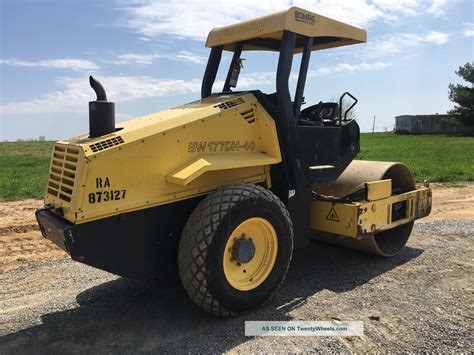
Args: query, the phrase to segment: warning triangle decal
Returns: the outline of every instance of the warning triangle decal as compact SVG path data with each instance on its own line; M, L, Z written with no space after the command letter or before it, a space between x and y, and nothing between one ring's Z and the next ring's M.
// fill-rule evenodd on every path
M326 218L326 220L328 220L338 222L340 221L336 212L334 208L335 207L331 207L331 208Z

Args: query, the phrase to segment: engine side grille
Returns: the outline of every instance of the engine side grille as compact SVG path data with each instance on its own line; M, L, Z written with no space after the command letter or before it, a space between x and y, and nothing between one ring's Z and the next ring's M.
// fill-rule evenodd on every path
M124 143L124 139L120 136L118 136L113 138L105 140L89 145L89 149L90 148L92 152L97 152Z
M253 108L248 110L242 111L240 113L241 115L249 124L255 122L255 112Z
M224 109L228 109L241 104L245 103L246 102L242 99L244 98L240 98L233 100L224 102L214 106L216 108Z
M71 202L74 186L77 167L79 154L79 147L60 145L55 145L52 158L47 191L49 194L59 198L66 202Z

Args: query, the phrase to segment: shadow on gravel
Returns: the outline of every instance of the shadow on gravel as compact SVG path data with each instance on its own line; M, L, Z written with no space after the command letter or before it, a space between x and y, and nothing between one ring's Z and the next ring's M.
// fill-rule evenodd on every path
M324 289L339 293L351 290L419 256L424 250L407 247L396 257L385 259L342 248L313 243L309 247L295 251L291 267L285 282L269 303L249 314L233 319L216 319L198 310L189 300L177 279L160 282L141 282L119 279L88 289L77 296L78 308L42 315L42 324L3 337L0 341L2 353L111 352L224 352L251 339L244 336L244 320L289 320L288 312L304 304L307 298Z

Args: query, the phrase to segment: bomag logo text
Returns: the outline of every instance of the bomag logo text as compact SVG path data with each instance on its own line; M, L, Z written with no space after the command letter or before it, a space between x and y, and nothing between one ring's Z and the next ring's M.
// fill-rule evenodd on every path
M315 16L313 15L298 11L295 11L295 20L301 22L302 22L313 25L315 24Z

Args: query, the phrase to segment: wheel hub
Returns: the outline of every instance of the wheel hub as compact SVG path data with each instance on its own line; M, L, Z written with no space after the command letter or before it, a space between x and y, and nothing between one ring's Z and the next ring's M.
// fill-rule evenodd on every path
M231 286L240 291L249 291L254 289L261 285L270 274L276 262L278 250L278 239L274 228L268 220L260 217L253 217L243 221L236 227L228 238L227 242L224 248L223 259L223 269L226 279Z
M232 247L232 258L237 262L243 264L250 262L253 258L255 254L255 245L251 238L246 238L245 233L240 238L235 241Z

